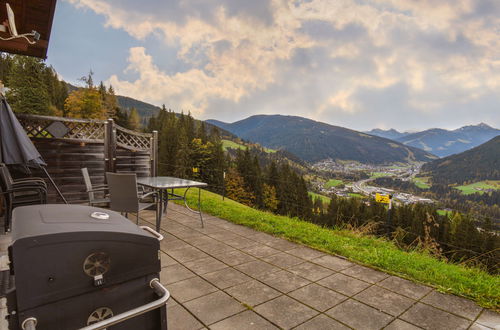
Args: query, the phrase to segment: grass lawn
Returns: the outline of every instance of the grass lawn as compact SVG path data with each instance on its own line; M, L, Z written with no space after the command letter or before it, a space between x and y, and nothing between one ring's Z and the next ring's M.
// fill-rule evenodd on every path
M342 182L344 181L335 179L331 179L323 185L325 186L323 187L327 188L336 187L344 183Z
M482 189L491 189L500 190L500 180L485 180L487 181L483 181L474 183L467 185L465 185L454 187L459 190L464 194L467 195L475 193L483 194L484 192L485 191L477 190L477 188Z
M347 194L351 197L358 198L365 198L365 196L361 194L357 193L349 193Z
M309 196L311 196L313 200L317 198L321 198L322 202L326 205L330 203L331 199L331 198L328 197L323 195L312 192L308 192Z
M451 216L453 213L453 211L439 210L437 210L438 215L445 216L443 215L447 215L448 217L452 217Z
M327 252L341 255L349 259L395 275L433 286L444 292L452 293L475 300L484 307L496 309L500 308L500 276L493 276L480 269L444 262L418 250L404 251L395 246L393 242L371 236L355 234L351 231L325 228L299 219L275 215L271 213L257 210L228 199L222 200L221 196L207 191L202 190L202 210L214 216L299 243ZM188 200L192 206L196 204L198 193L193 189L188 192Z
M429 177L414 177L412 180L413 183L419 188L424 189L428 189L430 188L430 184L428 182Z
M392 173L382 172L372 172L370 177L371 179L375 179L381 177L393 176L393 174Z
M228 148L233 149L242 149L244 150L248 147L242 144L239 144L235 142L229 140L223 139L222 142L223 148L226 152ZM268 148L262 147L265 152L268 153L272 153L276 152L276 150Z

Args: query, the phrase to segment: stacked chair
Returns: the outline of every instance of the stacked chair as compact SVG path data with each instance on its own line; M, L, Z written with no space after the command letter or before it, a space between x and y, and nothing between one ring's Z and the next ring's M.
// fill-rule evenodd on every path
M9 231L10 227L11 217L13 209L18 206L38 204L43 204L47 203L47 185L43 179L34 177L23 178L14 180L11 175L8 168L5 164L0 164L0 196L2 196L4 212L4 220L5 232Z
M89 205L91 206L105 204L109 204L110 201L108 192L109 190L108 185L104 184L93 185L87 168L83 168L81 169L84 182L86 187L86 191L88 195Z

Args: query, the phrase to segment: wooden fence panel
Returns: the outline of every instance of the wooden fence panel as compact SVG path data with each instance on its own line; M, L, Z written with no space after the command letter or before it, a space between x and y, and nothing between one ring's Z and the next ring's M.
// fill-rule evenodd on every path
M47 164L47 170L52 177L69 203L85 203L88 199L80 168L88 168L92 183L97 184L105 183L105 171L124 172L135 172L140 177L154 175L157 159L157 140L155 134L142 133L131 131L114 124L112 120L104 121L72 119L57 117L37 116L21 114L18 118ZM48 182L50 203L58 203L62 202L53 188ZM33 171L34 175L44 177L42 171Z

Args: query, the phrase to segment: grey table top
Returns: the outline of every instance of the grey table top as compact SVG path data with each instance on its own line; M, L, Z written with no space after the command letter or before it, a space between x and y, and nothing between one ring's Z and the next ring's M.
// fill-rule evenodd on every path
M144 186L150 187L156 189L171 189L178 188L199 187L203 187L207 186L207 183L200 182L184 179L174 177L162 176L158 176L156 177L145 177L137 178L137 183Z

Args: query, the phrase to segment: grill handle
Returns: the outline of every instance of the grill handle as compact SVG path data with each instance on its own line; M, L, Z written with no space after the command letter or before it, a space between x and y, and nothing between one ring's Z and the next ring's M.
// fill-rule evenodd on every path
M156 237L159 241L162 241L164 237L163 235L151 228L147 226L138 226L142 229L150 233Z
M165 305L170 297L170 293L160 282L157 278L150 281L149 285L160 298L152 302L147 304L122 313L105 320L99 322L80 329L81 330L97 330L104 329L108 327L119 323L150 311L161 307ZM37 319L33 317L29 317L22 322L21 328L24 330L36 330Z
M152 302L147 304L122 313L105 320L99 322L80 329L81 330L97 330L104 329L111 326L145 313L150 311L161 307L165 305L170 297L170 293L160 282L157 278L150 281L149 285L160 298Z

